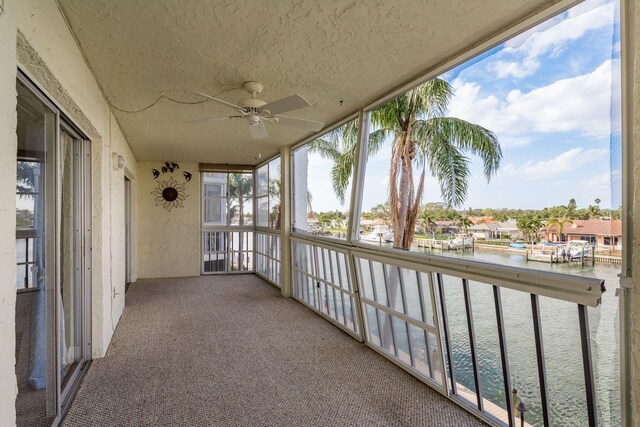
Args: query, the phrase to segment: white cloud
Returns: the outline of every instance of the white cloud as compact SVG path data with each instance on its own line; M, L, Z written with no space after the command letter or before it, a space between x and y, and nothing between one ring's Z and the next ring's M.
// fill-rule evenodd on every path
M581 38L588 31L603 28L612 27L614 16L614 2L590 1L568 11L566 18L558 17L552 19L521 34L506 42L503 50L497 56L502 59L497 60L490 66L500 78L511 76L518 78L522 78L534 73L540 66L539 58L543 55L557 56L563 51L567 43Z
M590 73L570 78L563 79L527 92L513 90L503 99L499 99L494 95L480 96L480 84L473 82L466 82L461 79L455 79L452 83L455 93L450 103L449 114L481 125L495 132L503 147L526 145L531 139L530 132L552 133L557 132L575 132L582 136L597 138L607 137L612 131L611 110L612 74L619 66L616 61L607 60Z
M534 73L539 67L539 61L527 58L521 62L515 61L513 62L498 60L493 63L492 67L496 72L499 78L504 78L510 76L518 78L526 77Z
M562 175L575 170L585 165L609 156L609 151L605 149L586 149L578 147L564 152L550 159L536 162L529 161L519 166L511 164L506 164L498 174L502 175L515 176L521 179L532 180L542 180L557 176ZM609 179L609 174L591 177L591 186L601 186L604 178ZM585 182L580 185L586 185Z

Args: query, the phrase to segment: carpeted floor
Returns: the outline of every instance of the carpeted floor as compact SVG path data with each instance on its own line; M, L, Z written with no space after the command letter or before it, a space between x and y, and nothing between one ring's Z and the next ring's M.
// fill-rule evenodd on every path
M106 357L93 362L63 424L67 427L82 426L425 426L478 426L485 425L474 417L294 300L280 297L279 291L253 274L230 276L211 276L177 279L142 280L132 285L126 295L126 307Z

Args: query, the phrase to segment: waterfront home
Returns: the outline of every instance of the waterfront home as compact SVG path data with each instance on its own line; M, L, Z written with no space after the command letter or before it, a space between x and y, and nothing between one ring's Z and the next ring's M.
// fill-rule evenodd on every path
M498 239L505 238L514 240L522 237L521 233L518 229L515 221L494 222L491 218L488 222L484 221L478 222L466 229L477 238L492 239Z
M497 225L491 222L489 223L482 221L484 222L479 222L467 227L467 231L472 234L475 238L486 239L494 238L496 226Z
M364 231L370 231L374 229L374 228L383 227L389 227L389 220L377 218L378 219L365 219L361 220L360 224L360 228Z
M439 234L455 234L458 232L459 228L456 223L456 221L446 220L441 220L439 221L435 221L429 225L430 231Z
M622 245L622 224L621 220L590 219L588 220L574 220L565 224L560 233L557 226L552 226L546 232L546 239L551 242L579 240L584 240L604 249L621 249Z
M507 220L493 223L495 227L493 238L503 238L504 236L508 236L508 238L514 240L523 237L521 231L517 228L517 224L515 220Z

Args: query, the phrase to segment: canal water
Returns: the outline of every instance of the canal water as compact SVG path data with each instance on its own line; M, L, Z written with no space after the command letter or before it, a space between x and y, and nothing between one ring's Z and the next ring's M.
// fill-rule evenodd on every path
M619 264L600 264L585 266L578 264L551 264L527 261L524 255L490 250L432 252L420 250L418 251L447 256L581 276L604 279L607 290L603 295L601 305L588 311L597 398L598 425L607 426L620 426L619 370L619 344L618 299L615 295L615 289L618 285ZM550 407L551 424L562 426L584 426L588 423L577 305L540 296L540 306ZM513 385L527 405L526 421L535 426L543 424L530 299L528 294L502 289L502 298L511 377ZM471 282L470 287L477 347L483 397L504 408L505 399L492 289L486 284ZM459 278L445 277L445 292L451 335L456 381L471 390L475 390L462 288Z

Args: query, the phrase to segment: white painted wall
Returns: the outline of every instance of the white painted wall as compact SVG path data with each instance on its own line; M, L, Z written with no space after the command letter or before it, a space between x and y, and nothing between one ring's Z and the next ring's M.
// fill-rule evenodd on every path
M125 300L126 271L125 248L125 204L124 181L125 173L132 182L132 203L133 243L135 238L136 226L135 222L136 206L135 200L137 181L137 162L130 148L113 115L109 113L109 133L111 142L108 173L109 179L108 202L111 207L109 211L110 216L108 221L110 225L108 234L110 241L108 245L110 258L108 263L109 279L112 290L110 297L114 306L110 307L114 314L114 325L111 325L111 317L105 326L104 337L111 335L124 308ZM119 153L125 158L125 169L114 169L112 162L114 153L116 158ZM132 243L132 281L137 280L136 246Z
M17 149L16 128L16 90L15 86L16 60L16 22L15 11L10 7L0 19L0 188L0 247L0 317L0 385L0 421L7 426L15 425L15 397L17 393L17 384L15 374L15 314L16 292L15 207L16 167L15 154Z
M132 175L136 174L136 161L96 82L54 0L24 0L20 2L8 2L7 7L16 10L15 20L18 31L18 65L92 140L93 268L92 288L93 296L93 323L92 344L94 357L101 357L105 354L124 305L124 279L121 244L123 232L124 198L122 180L124 171L112 171L112 151L122 154ZM8 81L2 84L15 84Z
M181 168L173 173L162 174L158 179L153 179L152 169L160 170L163 164L158 162L138 163L138 193L137 197L138 213L138 240L139 278L146 278L196 276L201 273L200 232L200 176L197 164L176 162ZM167 180L172 175L177 182L185 184L185 193L189 196L184 200L182 208L173 208L169 211L155 204L155 197L151 194L157 186L158 181ZM185 183L184 171L190 172L192 176L191 182Z

